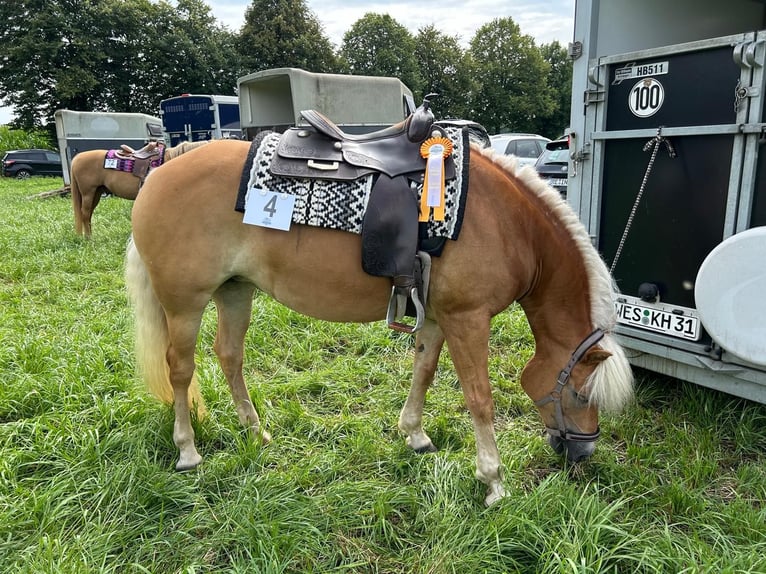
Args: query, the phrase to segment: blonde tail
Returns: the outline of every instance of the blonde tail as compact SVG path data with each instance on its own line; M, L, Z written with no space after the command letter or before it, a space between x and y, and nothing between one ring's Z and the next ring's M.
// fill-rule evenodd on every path
M169 346L169 338L165 314L155 294L146 268L131 238L127 247L125 276L129 299L134 309L136 365L139 374L143 379L148 391L164 403L173 404L174 400L173 391L169 377L169 369L166 358L166 352ZM193 375L189 390L189 404L194 406L200 419L204 418L206 410L200 391L196 375Z

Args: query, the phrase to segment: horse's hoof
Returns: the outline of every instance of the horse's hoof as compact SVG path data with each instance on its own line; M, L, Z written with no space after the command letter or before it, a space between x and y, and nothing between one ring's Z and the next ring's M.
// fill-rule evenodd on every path
M497 484L488 488L487 494L484 501L486 507L490 507L506 496L504 488L501 484Z
M414 449L412 450L418 454L434 453L438 451L438 449L432 444L434 443L429 443L425 445Z
M198 454L187 459L182 457L176 464L176 470L181 472L195 469L202 461L202 457Z
M257 435L260 439L262 445L268 445L271 441L272 439L271 434L264 430L261 430Z

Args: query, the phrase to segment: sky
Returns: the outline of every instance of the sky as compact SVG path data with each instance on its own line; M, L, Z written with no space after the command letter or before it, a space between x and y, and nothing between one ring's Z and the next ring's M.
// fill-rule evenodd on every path
M350 0L307 0L308 7L316 15L329 39L336 47L340 46L344 34L353 24L367 13L388 14L395 20L406 27L415 35L420 27L432 25L439 31L451 36L456 36L465 48L478 28L496 18L511 17L519 26L522 33L532 36L538 45L558 40L564 47L572 40L574 25L574 0L441 0L432 4L409 1L387 0L370 1ZM244 22L244 13L253 0L207 0L212 15L222 24L237 33ZM0 126L13 118L11 108L0 106Z

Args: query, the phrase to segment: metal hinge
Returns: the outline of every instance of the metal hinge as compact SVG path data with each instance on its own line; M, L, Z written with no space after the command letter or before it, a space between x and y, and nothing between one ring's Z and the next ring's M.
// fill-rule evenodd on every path
M735 45L733 53L733 59L738 66L743 69L747 69L762 66L762 63L757 60L756 53L758 46L766 41L761 39L750 42L743 42Z
M573 60L575 60L582 56L583 49L583 45L581 41L576 41L568 44L568 57Z
M584 91L583 101L586 106L595 103L601 103L605 101L605 89L593 88Z

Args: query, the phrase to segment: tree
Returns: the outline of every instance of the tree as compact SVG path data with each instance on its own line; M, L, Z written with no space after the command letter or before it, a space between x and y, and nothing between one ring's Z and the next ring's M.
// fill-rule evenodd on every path
M474 76L479 84L472 99L473 120L483 124L490 134L504 131L517 132L536 132L540 126L540 119L548 116L553 112L554 104L546 79L551 67L543 58L532 37L521 33L518 25L509 17L496 19L478 29L470 43L469 53L474 63Z
M147 39L143 60L150 64L141 70L143 85L152 86L152 93L159 95L153 107L158 108L159 100L184 93L201 93L227 95L235 95L238 79L242 74L241 60L237 50L237 35L218 23L210 13L210 9L204 0L177 0L175 9L163 1L158 4L158 14L146 25L147 33L151 38ZM149 49L153 53L153 57L148 54Z
M422 80L422 95L435 92L439 96L433 100L433 110L439 119L454 118L468 119L470 96L475 87L468 61L469 57L460 46L457 37L449 36L438 31L432 24L419 30L415 38L415 54L419 67Z
M545 44L540 47L540 51L544 60L550 65L550 71L546 79L554 101L554 109L550 115L541 119L540 129L539 133L546 135L553 138L563 134L565 129L570 126L572 82L573 65L566 49L557 40L549 44Z
M251 73L267 69L285 67L294 67L313 72L336 72L338 67L332 44L324 33L318 20L307 6L305 0L254 0L245 12L245 22L238 39L238 50L241 55L245 73Z
M415 53L416 42L411 33L388 14L367 13L353 24L351 28L344 35L340 53L344 72L357 75L385 76L397 78L402 82L415 94L421 93L423 83Z
M234 94L238 69L232 34L216 24L203 0L179 0L177 9L164 1L136 0L127 3L122 0L18 0L16 3L0 3L0 42L4 47L0 60L0 99L14 107L18 115L15 125L29 129L52 122L55 110L63 108L84 111L138 112L157 114L160 99L188 91Z

